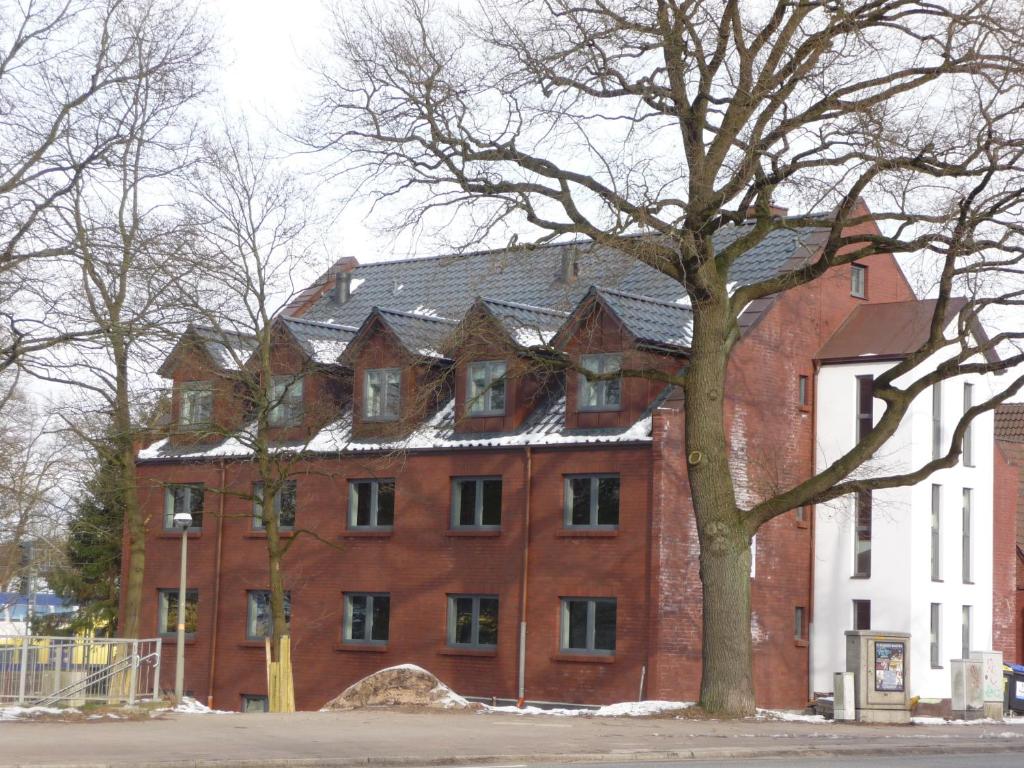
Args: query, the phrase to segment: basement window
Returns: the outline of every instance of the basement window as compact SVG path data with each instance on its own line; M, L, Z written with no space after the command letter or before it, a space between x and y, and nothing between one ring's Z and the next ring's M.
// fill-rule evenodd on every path
M358 480L350 482L348 525L350 529L391 529L394 523L395 501L395 479L383 479L381 480Z
M448 595L448 617L447 640L449 646L491 649L497 646L498 633L499 601L496 595Z
M247 609L246 638L251 641L260 640L271 635L273 626L270 600L271 594L269 590L249 590L247 594ZM291 600L290 591L285 591L284 596L284 613L286 625L290 627L291 611Z
M172 484L165 486L165 501L163 525L165 530L176 530L173 519L174 515L187 512L192 515L192 521L189 527L189 531L200 531L202 526L204 495L204 485L200 484Z
M452 483L452 520L451 524L453 529L499 529L501 522L502 492L502 478L455 478Z
M158 589L159 605L158 634L164 637L172 637L176 635L178 621L179 589ZM187 589L185 597L186 601L185 610L185 628L186 638L194 638L197 630L198 618L198 589Z
M566 528L584 528L613 529L617 527L619 522L620 480L618 474L604 474L600 475L566 476L564 495L565 499L564 524Z
M273 498L273 506L280 530L290 530L295 527L297 482L293 480L288 480L283 482ZM253 520L253 530L264 530L263 510L264 486L262 482L253 483L253 497L254 501Z
M245 713L260 712L269 712L269 701L268 697L264 695L246 694L241 694L241 712Z
M386 644L389 638L390 597L389 593L368 593L362 594L348 593L344 597L343 643L369 643Z
M613 598L593 598L569 597L561 599L561 651L579 653L613 654L616 646L617 601Z

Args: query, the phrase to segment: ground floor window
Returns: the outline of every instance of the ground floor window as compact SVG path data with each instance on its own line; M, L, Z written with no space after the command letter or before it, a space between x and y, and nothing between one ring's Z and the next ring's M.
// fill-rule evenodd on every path
M491 595L448 595L448 622L447 637L449 645L488 648L496 647L498 635L498 597Z
M617 601L613 598L579 598L573 597L561 599L561 650L571 652L614 653L616 645L616 627Z
M261 640L271 634L273 625L269 590L252 590L247 592L247 640ZM290 626L291 612L291 605L290 592L284 592L284 611L286 623Z
M269 712L269 704L268 697L264 695L242 694L241 712Z
M347 642L366 643L387 643L389 635L390 594L382 593L365 594L349 593L344 596L343 640Z
M178 621L179 589L162 589L158 591L159 598L158 633L165 636L172 636L176 634ZM198 618L198 589L187 589L185 598L186 602L185 611L185 628L186 636L194 636L197 630Z
M853 630L871 630L871 601L867 600L853 600Z
M933 668L941 668L941 651L940 647L941 625L941 608L940 604L932 603L930 606L930 663Z

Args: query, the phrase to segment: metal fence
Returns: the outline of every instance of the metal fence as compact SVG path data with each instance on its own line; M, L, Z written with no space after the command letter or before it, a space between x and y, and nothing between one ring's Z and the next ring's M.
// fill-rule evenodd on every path
M161 639L114 639L79 637L0 636L0 702L45 706L60 703L75 707L86 702L123 703L133 704L142 699L156 700L159 694Z

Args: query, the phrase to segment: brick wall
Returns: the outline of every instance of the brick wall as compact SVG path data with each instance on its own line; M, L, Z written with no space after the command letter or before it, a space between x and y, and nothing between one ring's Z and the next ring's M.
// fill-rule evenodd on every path
M1017 556L1016 551L1024 535L1024 486L1021 482L1021 469L1024 465L1024 444L997 441L994 452L993 611L993 649L1004 651L1004 660L1021 662L1021 651L1024 647L1024 565Z

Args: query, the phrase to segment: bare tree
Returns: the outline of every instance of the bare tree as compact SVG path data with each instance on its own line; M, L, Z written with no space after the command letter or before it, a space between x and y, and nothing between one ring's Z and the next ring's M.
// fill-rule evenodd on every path
M1008 0L954 0L937 4L913 0L656 0L535 0L513 4L482 0L476 13L462 14L415 0L389 8L369 3L360 14L339 7L319 101L310 110L306 142L334 154L337 164L365 172L364 184L382 198L398 196L405 204L400 224L461 223L466 244L523 230L542 243L566 235L586 236L675 278L691 299L694 330L685 374L670 378L685 390L688 476L699 538L703 604L702 705L710 711L743 714L753 712L749 582L750 539L760 526L788 510L860 491L914 483L957 461L970 420L1020 389L1021 380L1009 377L998 395L967 410L941 456L908 472L857 478L856 471L892 436L914 397L936 382L958 375L1006 370L1024 359L1016 350L998 361L984 353L1021 335L1010 331L985 342L971 335L972 323L985 307L1018 304L1021 294L998 278L1019 273L1024 182L1020 128L1024 79L1024 22L1019 4ZM878 379L875 395L885 403L884 415L856 446L817 473L779 491L741 504L732 475L724 413L727 364L741 333L740 314L753 302L811 283L835 267L877 253L924 254L935 277L936 308L926 343ZM752 284L730 285L730 266L780 226L817 229L817 258ZM953 338L943 336L951 294L972 289ZM783 197L821 215L778 218L772 200ZM741 235L716 248L717 231L753 219ZM917 367L941 350L949 357L930 373ZM881 231L872 228L860 199L872 200Z

